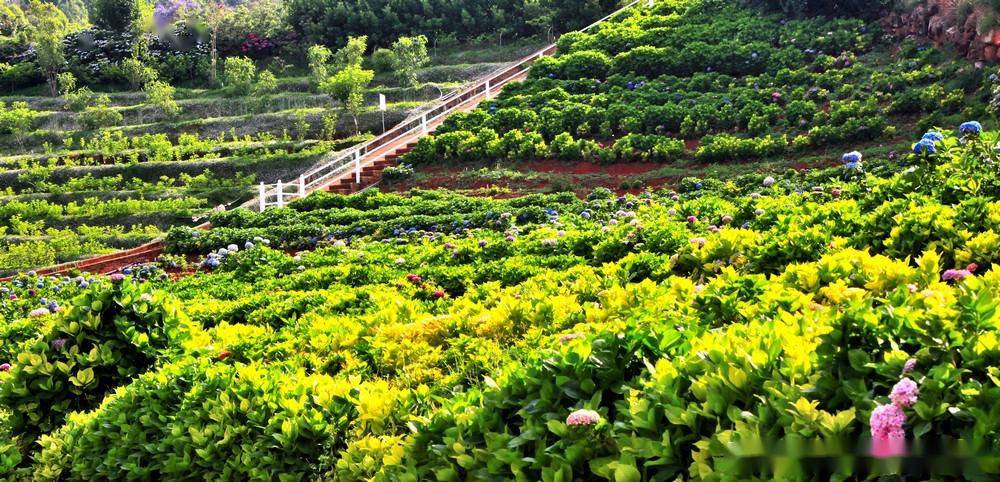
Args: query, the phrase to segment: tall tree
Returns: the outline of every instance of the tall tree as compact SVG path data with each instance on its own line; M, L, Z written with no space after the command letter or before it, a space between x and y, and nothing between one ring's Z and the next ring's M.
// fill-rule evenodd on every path
M27 16L21 7L17 4L4 2L0 4L0 35L10 38L18 42L23 42L27 30L30 26Z
M52 96L58 96L58 87L57 76L64 66L65 62L63 39L68 32L69 24L65 14L54 5L40 0L30 0L26 14L29 21L26 32L28 41L36 53L36 61L41 71L46 78Z
M320 45L312 45L307 52L308 63L313 79L317 86L328 78L328 63L332 53L327 47Z
M117 32L133 31L137 28L140 19L142 7L138 0L92 0L89 9L89 16L90 20L96 27Z
M429 60L427 49L427 38L422 35L414 37L400 37L392 46L395 74L407 85L411 86L416 85L417 81L416 76L416 70L426 64Z
M338 72L329 78L320 85L320 90L328 95L340 104L341 108L352 116L355 127L355 134L359 133L358 116L363 110L363 94L374 76L374 72L362 69L358 66L350 66Z
M346 45L337 51L333 58L337 69L342 70L351 67L358 67L362 64L365 52L367 48L367 36L364 35L356 37L350 37Z
M218 39L219 29L232 13L232 9L225 3L206 0L186 10L187 16L190 22L204 26L208 31L210 39L210 84L216 85L218 78Z

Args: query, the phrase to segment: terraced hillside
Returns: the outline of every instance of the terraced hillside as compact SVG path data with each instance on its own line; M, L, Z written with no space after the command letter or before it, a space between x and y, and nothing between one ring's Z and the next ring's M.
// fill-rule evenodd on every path
M530 80L511 87L475 111L454 117L401 161L417 171L387 187L403 192L412 187L496 191L575 190L581 194L596 186L636 192L647 186L672 185L688 176L728 177L751 170L775 172L831 165L844 152L863 149L869 157L894 158L910 148L911 138L937 125L956 125L966 119L986 117L997 79L995 67L981 68L917 40L892 39L868 19L790 19L780 13L762 14L733 5L690 11L684 2L660 2L653 8L639 8L590 32L562 35L557 54L536 64Z
M869 20L813 15L859 13L892 2L728 2L716 0L655 0L589 33L563 35L557 57L534 64L530 81L509 86L481 109L452 116L389 171L378 188L351 195L320 192L264 212L236 209L209 213L210 230L175 225L166 233L164 257L105 276L24 272L0 286L0 478L15 480L213 480L464 481L994 480L1000 471L994 456L1000 446L1000 138L992 99L997 67L965 63L948 50L883 36ZM7 211L12 226L32 210L26 205ZM538 172L546 166L564 169L547 178ZM410 189L422 183L462 189Z
M602 189L581 200L567 193L498 200L446 193L318 195L260 214L242 211L214 214L208 234L178 229L169 238L171 252L204 254L204 273L171 283L146 266L102 279L23 276L2 288L11 298L3 302L6 373L0 373L0 404L7 408L6 469L35 480L149 477L270 477L350 480L573 479L656 480L678 477L713 480L717 477L841 478L875 473L942 474L965 478L994 468L983 464L941 472L918 461L901 469L890 461L951 437L983 451L995 444L993 408L1000 389L991 379L996 361L998 222L997 134L981 132L971 123L960 137L930 132L919 154L906 154L896 163L870 163L866 174L842 166L772 177L755 174L685 185L680 191L620 197ZM819 452L812 458L782 464L746 463L765 447L807 444ZM840 457L847 449L858 464L816 463ZM108 351L109 357L78 357L89 350Z
M23 135L10 134L5 139L7 155L0 157L0 184L3 206L0 216L0 273L52 264L135 245L162 235L169 226L191 224L219 204L236 205L253 194L256 183L294 179L310 166L382 129L382 113L378 111L378 93L387 96L386 126L391 127L420 106L532 50L538 44L526 40L503 49L475 48L442 49L429 65L415 72L419 83L413 87L401 87L392 75L379 76L364 97L364 111L359 117L361 135L355 135L352 117L339 114L336 102L317 92L307 77L280 79L275 92L264 96L234 96L229 89L177 89L175 96L179 113L168 116L142 92L108 93L109 109L122 117L114 126L88 129L81 120L93 116L92 111L70 111L71 97L12 96L0 98L9 111L24 109L31 113L30 129ZM470 63L468 57L484 57L484 62Z

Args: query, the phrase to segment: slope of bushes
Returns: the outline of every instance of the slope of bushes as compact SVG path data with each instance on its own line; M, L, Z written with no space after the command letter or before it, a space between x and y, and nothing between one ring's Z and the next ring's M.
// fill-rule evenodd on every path
M1000 219L997 136L969 123L960 137L929 133L914 153L892 163L845 156L846 166L767 178L753 174L730 181L686 180L679 191L620 197L598 190L583 201L566 196L540 196L503 201L447 194L316 196L261 214L238 211L216 215L208 234L173 233L173 250L208 253L202 273L175 282L111 280L53 295L68 307L28 318L47 327L35 335L5 321L17 347L1 377L7 430L17 443L0 447L11 476L41 480L164 478L395 480L648 480L744 478L857 478L901 472L914 477L984 477L997 471L989 463L951 469L920 463L921 448L966 444L968 454L994 449L996 441L997 290ZM53 339L93 323L110 323L107 339L134 348L144 361L107 376L113 391L56 391L70 413L67 418L33 418L9 401L18 388L43 374L29 361L37 355L56 368L62 360ZM46 279L26 275L5 289L22 303L6 309L17 321L48 286ZM178 323L144 307L147 301L177 308ZM286 236L287 225L315 229L303 239ZM298 245L314 250L292 254L272 248ZM860 457L855 465L833 462L848 452ZM788 463L768 463L774 453L789 453ZM906 466L891 465L903 453L913 456ZM40 396L38 387L18 395ZM809 446L809 459L794 455Z

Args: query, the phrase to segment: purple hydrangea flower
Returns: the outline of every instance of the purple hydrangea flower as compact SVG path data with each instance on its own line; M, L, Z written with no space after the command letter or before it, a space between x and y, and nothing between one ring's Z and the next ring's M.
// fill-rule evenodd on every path
M961 281L973 274L968 269L950 269L945 271L942 275L942 281Z
M894 404L902 408L907 408L916 403L919 393L919 389L916 383L908 377L901 380L894 386L890 395L890 398Z

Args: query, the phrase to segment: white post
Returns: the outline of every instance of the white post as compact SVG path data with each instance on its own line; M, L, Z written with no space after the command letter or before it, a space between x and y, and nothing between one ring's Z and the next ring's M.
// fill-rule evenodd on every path
M427 125L427 120L426 113L422 115L421 120L421 125L423 133L427 134L428 130Z
M306 194L305 176L300 174L299 182L299 194L298 194L300 198L305 198Z
M276 204L279 208L283 207L284 202L283 201L283 192L284 188L281 180L278 180L276 186L276 198L277 196Z
M488 79L486 80L485 89L485 97L488 98L491 96L490 80Z
M265 185L262 181L259 186L259 209L262 213L266 208L266 189Z
M361 182L361 171L360 152L355 150L355 182L359 185Z

